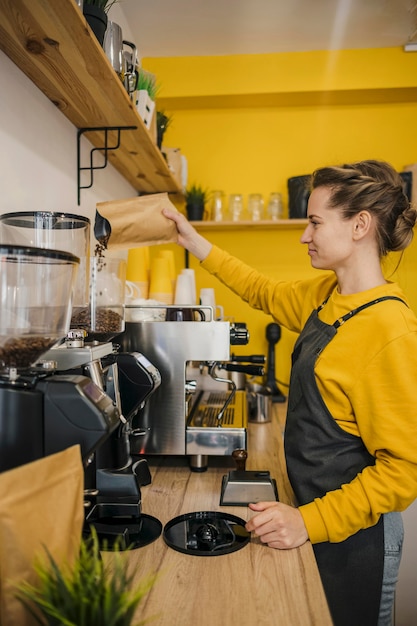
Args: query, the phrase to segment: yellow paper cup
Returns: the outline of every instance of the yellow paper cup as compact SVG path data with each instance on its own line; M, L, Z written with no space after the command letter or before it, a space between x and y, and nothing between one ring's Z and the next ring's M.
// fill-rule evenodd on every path
M151 263L149 294L150 299L154 299L169 304L173 304L173 291L172 282L170 276L169 262L168 259L161 257L156 257ZM161 294L165 294L165 298L161 299ZM170 299L170 303L166 301Z
M141 247L137 248L128 249L126 280L136 283L148 283L149 279L149 269L150 265L149 260L149 247Z

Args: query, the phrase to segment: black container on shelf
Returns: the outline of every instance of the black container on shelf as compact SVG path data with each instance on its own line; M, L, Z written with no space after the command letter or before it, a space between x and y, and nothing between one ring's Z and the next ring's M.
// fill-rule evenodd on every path
M108 19L106 12L101 8L95 5L87 3L87 1L85 0L83 7L83 13L90 27L94 33L101 46L103 46L104 38L107 27Z
M310 193L310 186L311 175L302 175L289 178L287 182L288 190L288 199L289 219L299 219L306 218L307 214L307 206Z
M186 203L186 209L187 217L189 221L202 221L204 218L205 209L204 204L196 203Z

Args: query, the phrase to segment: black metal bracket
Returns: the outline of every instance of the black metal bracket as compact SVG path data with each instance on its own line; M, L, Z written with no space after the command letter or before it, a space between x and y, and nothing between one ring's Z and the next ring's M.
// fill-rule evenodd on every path
M82 128L78 129L77 136L77 180L78 202L78 207L80 203L81 190L90 188L93 186L94 178L94 170L105 169L108 163L108 152L112 150L116 150L120 147L121 133L122 130L135 130L137 126L129 126L119 127L102 127ZM81 167L81 138L84 133L93 131L104 131L104 146L92 148L90 152L90 163L88 167ZM81 171L90 171L90 183L87 185L81 186ZM97 152L104 152L104 162L100 165L94 165L94 153ZM111 131L117 131L117 141L115 145L109 145L108 134Z

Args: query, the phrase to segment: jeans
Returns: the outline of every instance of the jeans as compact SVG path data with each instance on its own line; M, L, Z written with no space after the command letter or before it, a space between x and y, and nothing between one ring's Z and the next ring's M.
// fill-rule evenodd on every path
M393 512L384 515L384 562L382 592L378 622L378 626L392 626L394 615L394 609L395 589L397 581L401 557L404 534L402 518L400 512Z

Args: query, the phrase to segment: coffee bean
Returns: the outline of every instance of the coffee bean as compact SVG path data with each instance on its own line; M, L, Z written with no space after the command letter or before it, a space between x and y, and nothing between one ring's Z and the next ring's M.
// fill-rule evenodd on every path
M0 348L0 367L5 368L26 368L33 364L40 356L48 350L56 343L57 339L48 337L16 337L7 340Z

